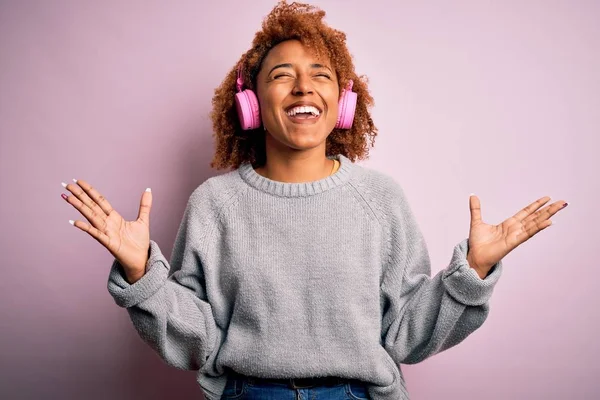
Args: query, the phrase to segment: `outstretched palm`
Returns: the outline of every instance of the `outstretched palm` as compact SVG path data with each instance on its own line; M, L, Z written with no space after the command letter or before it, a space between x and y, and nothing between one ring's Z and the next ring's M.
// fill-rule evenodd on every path
M138 217L135 221L126 221L111 205L106 198L99 193L88 183L79 179L76 184L62 185L74 195L72 196L63 196L65 200L75 207L89 222L89 224L79 220L73 222L74 226L86 232L104 246L119 262L123 266L128 277L138 279L143 275L148 257L150 238L150 211L152 203L152 197L151 192L147 191L142 195Z
M565 207L567 202L560 200L540 210L537 210L549 201L551 197L545 196L532 203L498 225L491 225L483 222L481 216L481 205L477 196L471 195L470 202L471 222L469 236L469 252L467 256L470 266L474 268L482 278L486 276L490 269L510 252L542 230L553 224L549 218Z
M105 234L107 243L106 247L115 258L123 258L122 262L126 265L145 265L147 258L144 256L148 250L150 237L149 225L143 219L139 218L134 221L126 221L117 211L113 209L106 218L106 227L103 232L100 232L100 239ZM101 243L103 241L98 239Z

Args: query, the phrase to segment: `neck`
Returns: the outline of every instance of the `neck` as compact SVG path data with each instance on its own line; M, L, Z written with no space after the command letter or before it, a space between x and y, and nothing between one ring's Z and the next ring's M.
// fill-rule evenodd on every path
M266 164L260 167L255 169L257 173L271 180L288 183L298 183L311 182L323 179L330 175L334 166L333 160L327 158L325 152L325 147L321 147L305 151L295 151L297 150L283 152L275 151L267 151Z

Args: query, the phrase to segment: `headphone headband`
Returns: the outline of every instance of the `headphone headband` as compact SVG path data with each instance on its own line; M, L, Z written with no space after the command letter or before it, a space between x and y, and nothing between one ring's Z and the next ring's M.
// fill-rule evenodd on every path
M244 84L242 74L242 64L240 63L237 69L237 73L236 86L238 92L240 92Z

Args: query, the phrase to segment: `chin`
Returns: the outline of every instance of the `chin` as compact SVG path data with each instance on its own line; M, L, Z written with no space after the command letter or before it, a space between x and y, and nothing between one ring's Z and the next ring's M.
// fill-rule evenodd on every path
M327 127L305 124L283 124L278 127L278 133L273 133L273 131L268 129L269 135L278 143L297 150L305 150L312 149L321 145L324 145L329 134L333 128L327 131Z
M323 144L327 140L327 135L320 133L309 134L305 132L298 132L294 134L290 134L286 135L286 140L290 146L295 148L302 149L308 149L316 147Z

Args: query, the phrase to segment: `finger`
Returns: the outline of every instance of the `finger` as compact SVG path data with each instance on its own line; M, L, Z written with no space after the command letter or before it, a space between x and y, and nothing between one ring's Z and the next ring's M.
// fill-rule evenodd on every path
M514 217L517 221L522 221L550 200L550 197L546 196L537 200L515 214Z
M151 189L147 188L145 192L142 195L138 216L138 219L145 223L148 227L150 224L150 212L152 204L152 196Z
M471 193L470 198L470 207L471 221L471 225L479 224L480 223L482 219L481 214L481 209L480 202L478 198L478 197Z
M537 221L538 223L542 221L547 220L554 215L559 211L565 207L566 201L560 200L527 217L523 222L523 224L527 224L531 221Z
M73 222L74 226L87 233L99 242L108 249L109 247L110 241L109 237L94 227L82 221L77 220Z
M93 226L93 227L101 230L102 232L106 232L106 216L100 209L100 215L87 206L80 200L76 196L72 195L73 196L68 196L65 200L81 213ZM100 208L96 207L97 211Z
M524 227L524 231L523 236L519 235L519 245L534 236L541 231L545 229L552 224L552 220L545 220L543 221L530 221L530 223Z
M95 212L99 214L101 212L108 215L114 210L108 200L97 191L88 183L82 180L77 180L77 185L70 184L66 187L72 186L73 190L69 189L74 194L87 206Z

